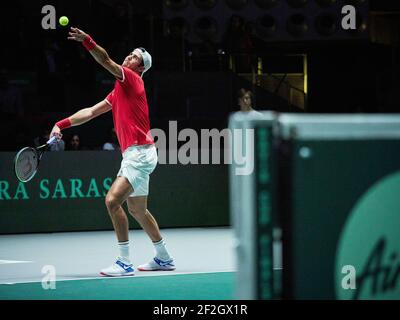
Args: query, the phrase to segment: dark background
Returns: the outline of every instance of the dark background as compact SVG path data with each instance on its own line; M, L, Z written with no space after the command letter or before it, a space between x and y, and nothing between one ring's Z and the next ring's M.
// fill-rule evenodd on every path
M150 110L152 128L168 129L168 121L177 119L179 128L226 128L229 113L237 110L236 91L243 86L253 91L255 108L261 110L276 110L282 112L337 113L397 113L399 104L396 94L400 86L399 72L400 6L392 1L335 0L199 1L168 0L164 1L107 0L55 1L29 1L15 0L0 2L0 28L2 36L0 55L1 82L0 87L0 151L14 151L26 145L32 145L34 138L40 136L45 128L50 130L55 122L84 107L89 107L102 100L113 88L113 78L103 70L79 44L67 40L68 28L59 26L58 19L63 15L69 16L70 26L76 26L89 33L119 64L134 47L143 46L153 55L153 68L144 76ZM111 113L83 126L65 131L65 141L75 132L79 132L84 149L101 149L113 125ZM340 26L340 8L346 4L354 4L358 15L357 31L344 32ZM55 5L57 16L57 30L43 30L41 8L47 4ZM307 55L308 92L290 82L291 75L304 75L303 57ZM304 103L300 105L277 93L283 86L304 97ZM229 30L229 24L233 15L242 16L245 26L240 30ZM323 19L319 26L316 17L326 12L336 13L336 20ZM337 26L333 32L329 32L330 23ZM303 19L308 25L303 34ZM261 79L270 79L269 86L264 83Z

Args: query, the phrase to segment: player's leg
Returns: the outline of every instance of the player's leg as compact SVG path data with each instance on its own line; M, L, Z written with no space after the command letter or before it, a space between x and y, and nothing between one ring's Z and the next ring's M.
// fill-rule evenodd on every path
M127 201L129 212L146 232L152 241L155 249L155 256L153 260L146 264L138 266L137 270L144 271L170 271L175 270L174 260L167 251L165 242L161 235L159 227L155 219L147 209L147 196L138 196L136 197L129 197Z
M123 276L134 275L134 269L129 257L129 225L128 218L122 206L122 205L126 200L133 190L131 185L125 177L117 177L107 194L105 202L106 206L114 227L118 241L119 256L114 263L109 267L102 270L99 274L107 276Z
M122 205L126 200L133 190L131 185L125 177L117 177L107 194L105 201L107 209L111 219L119 242L125 242L129 240L128 234L129 228L129 224L127 216L125 212L122 207Z
M138 197L130 197L127 201L129 213L131 214L143 229L148 235L153 242L159 242L162 238L157 222L148 210L147 207L147 196L142 196Z

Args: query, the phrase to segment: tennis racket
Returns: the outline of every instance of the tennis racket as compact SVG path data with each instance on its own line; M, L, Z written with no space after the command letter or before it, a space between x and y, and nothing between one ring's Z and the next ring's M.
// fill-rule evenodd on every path
M57 137L54 136L45 144L37 148L29 147L24 148L17 153L14 160L14 164L15 174L19 181L25 183L30 181L34 177L37 172L39 165L41 159L46 150L47 151L51 144L52 144L56 141Z

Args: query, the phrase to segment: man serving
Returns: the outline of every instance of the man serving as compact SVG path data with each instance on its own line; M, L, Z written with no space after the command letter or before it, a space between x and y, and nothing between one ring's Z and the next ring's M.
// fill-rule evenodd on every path
M155 257L150 262L137 267L139 271L174 270L175 266L173 258L169 254L156 221L147 208L147 198L149 190L149 177L155 168L158 160L156 148L150 132L150 126L148 106L144 84L142 78L143 74L151 68L152 62L151 55L143 48L137 48L127 56L121 66L114 62L103 48L98 45L89 35L77 28L71 28L68 39L82 43L98 63L111 73L116 79L114 88L105 99L92 107L82 109L73 115L56 123L50 136L62 137L61 131L72 126L77 126L87 122L106 112L112 110L114 125L123 157L120 169L115 180L107 194L105 202L115 230L118 241L119 255L114 263L109 267L101 270L100 274L106 276L125 276L134 275L135 270L131 261L129 251L129 227L128 218L121 204L127 201L129 213L135 218L151 239L155 248Z

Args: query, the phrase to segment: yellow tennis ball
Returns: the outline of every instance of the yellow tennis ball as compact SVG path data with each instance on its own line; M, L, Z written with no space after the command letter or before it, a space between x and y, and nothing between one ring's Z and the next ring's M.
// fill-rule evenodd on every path
M62 16L61 18L60 16L59 22L61 26L67 26L69 22L69 21L68 17L64 16Z

